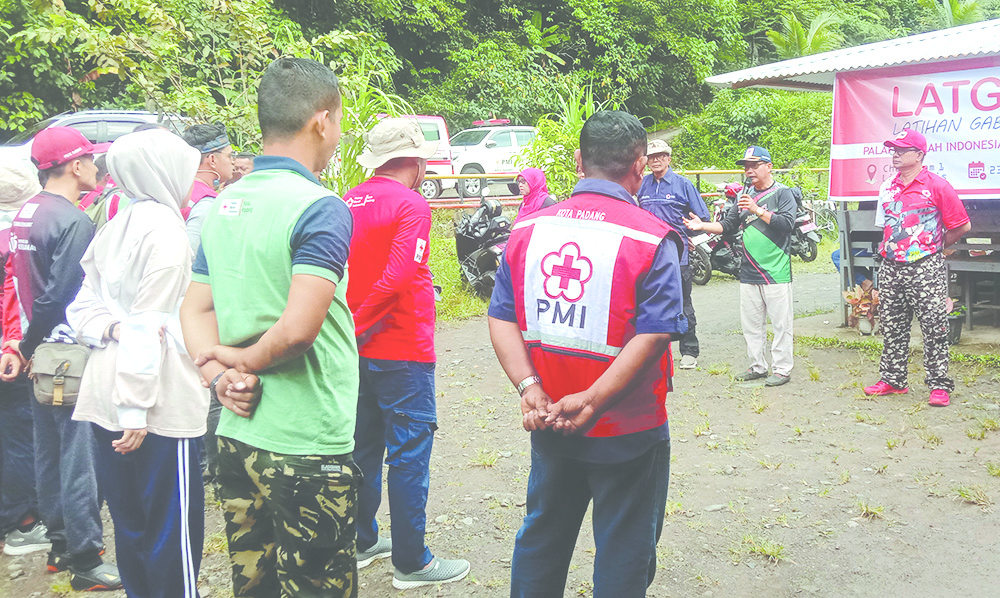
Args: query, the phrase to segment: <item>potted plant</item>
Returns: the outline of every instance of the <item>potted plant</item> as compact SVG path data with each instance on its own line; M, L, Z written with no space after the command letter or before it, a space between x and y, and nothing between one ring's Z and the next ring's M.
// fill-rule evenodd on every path
M851 312L848 319L848 325L857 328L862 335L872 335L878 330L878 292L869 280L861 285L856 285L853 290L843 292L845 300L851 307Z
M947 315L949 327L948 336L948 341L950 345L958 344L961 337L962 329L966 314L968 310L966 305L958 303L952 299L947 297L946 302Z

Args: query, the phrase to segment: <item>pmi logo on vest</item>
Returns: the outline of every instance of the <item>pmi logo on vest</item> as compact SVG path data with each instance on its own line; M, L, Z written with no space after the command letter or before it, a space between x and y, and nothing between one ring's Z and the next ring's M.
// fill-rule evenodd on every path
M567 242L559 250L547 254L541 261L541 270L544 277L543 291L549 299L536 299L537 318L540 322L543 314L551 313L551 324L557 323L575 327L584 328L586 319L586 306L576 304L584 296L584 286L593 276L593 266L591 260L581 255L580 246L574 242Z

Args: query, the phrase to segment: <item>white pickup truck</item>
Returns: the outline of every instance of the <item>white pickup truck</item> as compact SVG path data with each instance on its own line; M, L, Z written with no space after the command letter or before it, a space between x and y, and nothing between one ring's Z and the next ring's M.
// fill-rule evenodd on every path
M531 143L535 135L535 128L528 126L508 126L506 120L494 119L489 121L476 121L476 127L464 130L453 136L450 141L453 167L457 174L516 173L518 169L514 163L515 158ZM462 179L457 186L460 196L479 196L483 187L489 183L485 177L481 178ZM516 175L512 174L508 177L499 178L495 180L513 180Z

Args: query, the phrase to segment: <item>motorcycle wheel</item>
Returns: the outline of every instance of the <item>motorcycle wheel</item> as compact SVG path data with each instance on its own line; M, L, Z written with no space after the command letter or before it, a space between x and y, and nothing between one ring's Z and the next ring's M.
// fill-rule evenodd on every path
M801 259L805 262L810 262L816 259L818 252L818 246L816 242L810 239L804 239L805 246L805 250L799 253Z
M712 276L711 259L709 253L701 246L699 245L694 247L694 251L689 252L689 262L692 274L692 282L700 286L708 283Z
M480 277L473 285L474 291L479 294L483 299L490 300L495 284L495 272L487 272Z

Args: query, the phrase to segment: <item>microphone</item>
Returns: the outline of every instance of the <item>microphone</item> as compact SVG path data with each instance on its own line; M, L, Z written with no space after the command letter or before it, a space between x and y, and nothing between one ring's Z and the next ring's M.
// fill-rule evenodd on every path
M746 177L744 184L744 188L740 196L748 194L753 185L753 181L750 177ZM746 209L742 209L740 213L740 219L743 220L750 215L750 211Z

